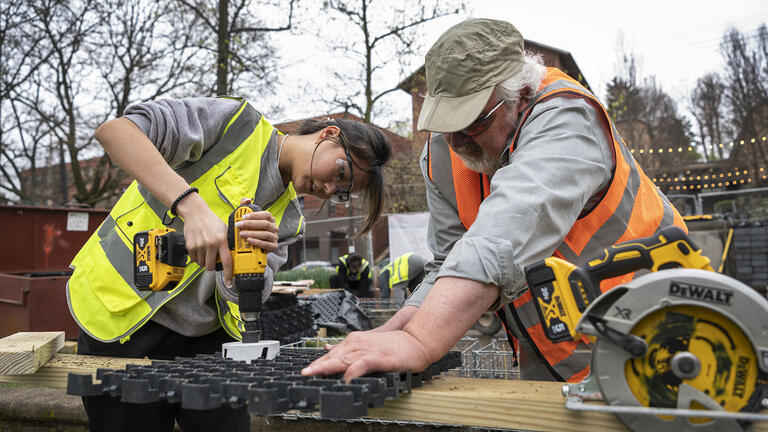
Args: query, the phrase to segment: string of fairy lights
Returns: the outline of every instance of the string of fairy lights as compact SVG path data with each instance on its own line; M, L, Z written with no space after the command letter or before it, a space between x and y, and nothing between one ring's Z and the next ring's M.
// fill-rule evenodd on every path
M632 154L636 153L642 154L647 153L651 154L655 153L658 154L679 152L680 153L684 151L692 152L696 149L692 146L687 146L687 148L679 147L675 148L671 147L654 149L655 148L637 150L633 149L629 150ZM755 144L759 141L765 142L768 141L768 137L764 136L758 140L757 138L752 138L749 140L741 140L737 142L732 141L728 143L719 143L718 145L710 144L705 144L704 149L710 151L716 148L720 148L733 147L737 145L743 145L749 143Z
M659 187L671 191L688 191L713 189L752 183L754 177L754 170L734 168L734 169L726 171L693 174L689 175L678 175L674 177L659 176L651 179ZM768 137L764 136L760 138L753 138L746 140L733 141L726 143L720 143L716 145L710 144L704 146L704 151L710 151L720 148L731 148L747 144L766 143ZM657 154L691 152L696 151L692 145L686 148L680 147L674 148L670 147L666 148L632 149L629 151L634 154ZM768 167L758 167L761 180L768 180ZM694 182L696 184L682 184Z

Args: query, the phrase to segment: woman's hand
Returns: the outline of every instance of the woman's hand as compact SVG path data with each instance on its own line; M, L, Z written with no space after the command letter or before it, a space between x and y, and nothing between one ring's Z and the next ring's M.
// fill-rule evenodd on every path
M184 220L184 234L187 250L192 261L211 271L215 270L217 258L220 255L224 272L224 280L231 285L232 275L232 261L227 238L227 226L208 206L200 195L193 193L184 198L177 206L178 213Z
M259 248L266 253L272 252L278 249L278 238L279 229L275 223L275 218L267 211L261 211L244 214L242 218L236 225L239 230L240 237L244 238L252 245ZM245 198L239 203L242 205L251 203L249 199Z

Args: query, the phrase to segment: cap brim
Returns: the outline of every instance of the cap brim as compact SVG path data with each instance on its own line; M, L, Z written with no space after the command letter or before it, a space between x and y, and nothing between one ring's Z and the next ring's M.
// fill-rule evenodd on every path
M447 133L455 132L467 127L479 116L494 90L494 85L467 96L457 97L435 96L426 95L420 113L417 126L418 130Z

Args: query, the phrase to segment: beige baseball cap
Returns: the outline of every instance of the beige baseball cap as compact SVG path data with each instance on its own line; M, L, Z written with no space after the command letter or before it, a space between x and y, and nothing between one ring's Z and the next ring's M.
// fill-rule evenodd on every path
M458 131L470 125L480 114L497 84L507 79L519 71L524 63L524 48L523 37L513 25L505 21L489 19L469 19L449 28L435 43L428 52L425 59L427 94L421 109L417 126L419 130L449 133Z

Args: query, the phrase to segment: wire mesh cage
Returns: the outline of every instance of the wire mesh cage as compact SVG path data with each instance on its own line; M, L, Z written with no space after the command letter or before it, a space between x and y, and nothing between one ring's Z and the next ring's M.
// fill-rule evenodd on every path
M281 348L315 349L321 349L327 344L334 345L340 343L345 339L342 337L305 337L300 340L289 344L281 345Z
M506 339L494 339L486 345L482 345L481 339L467 336L462 338L453 349L462 351L462 367L450 370L444 374L451 376L492 379L519 379L519 371L517 366L513 366L514 354Z
M371 320L373 327L378 327L382 325L400 309L401 305L396 300L379 298L359 298L359 304L361 308Z

